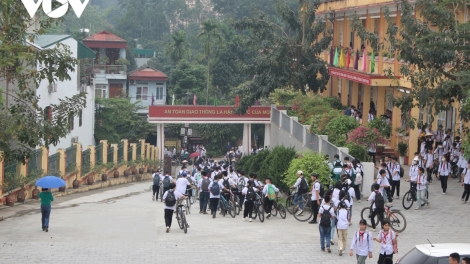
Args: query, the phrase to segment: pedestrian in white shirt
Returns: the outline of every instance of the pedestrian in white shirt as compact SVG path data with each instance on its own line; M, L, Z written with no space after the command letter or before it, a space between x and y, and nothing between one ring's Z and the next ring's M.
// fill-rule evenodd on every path
M393 255L397 253L398 253L396 247L393 246L396 245L397 241L397 236L395 232L391 230L390 229L390 223L387 219L383 223L383 229L378 233L377 237L372 240L376 241L381 244L380 251L379 259L378 260L378 264L383 264L385 259L390 257L393 261Z
M201 174L202 174L202 178L198 181L199 197L200 205L200 214L207 214L207 207L209 200L210 195L209 190L209 186L212 180L207 176L207 171L202 171Z
M302 199L303 194L304 194L308 192L308 184L306 180L305 180L303 176L303 173L300 169L297 173L298 178L295 184L290 188L295 189L297 189L297 192L294 197L294 204L297 205L298 203L299 212L298 210L298 215L302 215L303 211L303 197ZM297 211L297 208L293 209Z
M463 155L464 151L465 150L461 149L458 163L459 169L458 177L459 183L462 181L462 172L466 169L468 165L467 161Z
M330 253L331 253L330 245L331 227L331 222L334 220L335 216L334 207L330 205L330 196L325 196L324 198L324 202L325 204L320 207L318 216L320 220L319 229L320 235L320 239L321 251L325 252L325 240L326 242L326 248L329 254ZM325 213L325 217L322 218L322 217ZM330 215L328 218L328 214ZM328 221L330 222L328 225ZM325 212L328 211L328 213ZM326 219L329 218L331 219Z
M388 198L389 203L392 203L393 199L390 190L390 185L389 181L391 178L391 176L388 169L386 165L386 163L382 163L379 169L379 172L377 176L377 184L379 184L381 192L383 196ZM382 175L382 171L384 172Z
M470 194L470 163L468 163L466 169L464 169L463 174L463 179L461 185L464 186L464 191L461 199L463 203L467 204ZM465 201L464 199L465 197Z
M450 164L447 160L445 156L442 156L441 161L438 168L438 178L441 182L442 194L445 195L446 193L447 187L447 183L450 173L451 168Z
M254 187L254 182L250 180L247 182L247 186L243 188L242 193L245 197L244 202L244 209L243 220L244 222L248 216L249 218L249 222L252 222L252 214L254 203L256 199L256 192L258 192L258 189Z
M359 223L360 230L355 233L352 239L350 250L350 256L353 256L353 250L356 249L356 254L357 264L365 264L367 257L372 258L373 256L373 243L372 234L366 230L367 226L367 222L365 219L361 219Z
M264 187L263 188L264 202L264 209L267 214L266 218L269 219L270 215L271 217L271 212L276 195L279 191L279 190L272 182L271 178L266 178L265 183L266 183Z
M220 179L221 177L220 175L216 175L213 181L209 184L210 196L210 205L211 213L213 218L216 218L217 208L219 203L221 191L226 189L228 192L229 190L225 188L224 187Z
M181 193L176 190L176 184L174 183L170 183L169 188L169 190L165 192L162 198L165 204L164 205L164 214L166 230L166 233L169 233L171 227L173 214L176 207L177 200L181 198L186 199L186 197Z
M418 167L419 169L418 162L418 158L417 160L416 156L412 162L412 166L410 166L410 168L408 180L410 183L410 189L415 188L416 188L416 184L418 176Z
M397 161L398 160L397 157L393 157L392 160L391 168L390 172L392 175L391 190L391 194L392 198L393 198L395 194L395 190L396 190L397 198L401 198L399 197L400 189L400 166Z
M418 170L418 174L416 186L417 190L418 206L415 210L419 210L422 204L421 200L422 201L427 204L428 208L430 205L430 204L428 200L425 195L427 187L427 178L424 173L424 168L419 168Z
M427 179L429 183L432 181L432 176L434 164L434 156L433 151L432 149L428 149L428 153L424 156L425 161L425 165L427 173L428 178Z
M344 197L346 193L345 191L341 191L340 196L341 199L337 207L336 216L337 220L336 229L337 227L338 239L339 254L341 257L344 249L345 251L346 246L347 234L349 226L350 216L349 205L345 203L347 201Z
M317 224L317 219L319 207L323 198L320 193L321 184L318 180L318 174L314 172L311 176L311 179L313 183L312 185L311 198L313 215L313 219L308 223L310 224Z
M184 172L181 174L181 178L177 179L176 184L176 190L181 193L184 194L186 193L186 191L191 184L187 178L187 174L188 173Z
M380 218L379 219L383 226L384 220L384 207L383 202L384 204L384 199L382 195L379 191L380 186L378 185L380 184L375 184L373 185L374 191L370 195L368 199L368 201L372 203L371 223L372 227L372 231L376 232L375 231L376 224L374 220L376 215ZM381 170L381 174L385 173L384 170Z

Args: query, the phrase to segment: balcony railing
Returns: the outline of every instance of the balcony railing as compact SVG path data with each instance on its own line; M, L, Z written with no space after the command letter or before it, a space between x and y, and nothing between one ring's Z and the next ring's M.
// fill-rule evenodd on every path
M127 67L124 65L94 65L94 72L96 73L115 74L126 74L127 72Z

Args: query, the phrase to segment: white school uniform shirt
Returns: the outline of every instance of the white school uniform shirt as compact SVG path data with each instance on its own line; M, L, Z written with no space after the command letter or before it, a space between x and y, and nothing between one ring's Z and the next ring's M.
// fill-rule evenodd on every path
M332 207L336 207L339 203L339 200L334 198L331 198L330 202L327 204L332 205L334 206ZM326 204L324 199L322 199L322 201L320 205L320 207L325 205ZM347 205L348 204L347 201L345 201Z
M332 196L333 199L339 200L339 197L340 189L335 188L333 191Z
M354 188L350 187L349 187L347 191L348 191L350 197L351 199L349 208L351 206L353 206L353 201L355 197L356 199L355 192Z
M426 161L426 168L429 168L431 165L432 167L432 165L434 161L434 155L429 153L427 153L425 157Z
M428 151L426 150L426 146L425 142L422 142L420 148L420 153L423 157L426 153Z
M312 191L311 200L313 201L317 201L316 192L317 191L319 192L318 196L319 196L321 201L322 197L320 197L320 184L317 179L317 182L316 180L312 186Z
M213 180L215 176L219 174L221 172L219 171L215 171L211 173L211 179Z
M179 199L184 195L182 194L176 190L174 190L174 194L176 199L178 200ZM166 205L166 203L164 203L164 209L166 209L175 210L176 208L176 203L173 207L172 205L171 207ZM162 198L162 199L164 202L166 198L168 194L168 193L170 190L169 190L165 192Z
M396 235L394 231L390 229L387 236L385 236L385 233L382 229L379 233L378 232L377 239L382 239L380 250L380 254L384 254L389 255L393 253L393 248L392 239L393 241L396 237Z
M462 174L464 175L463 178L463 183L466 184L470 184L470 169L469 171L467 167L466 169L463 170Z
M415 182L417 181L418 175L418 165L412 165L410 168L409 177L410 175L410 181Z
M353 250L356 248L356 254L360 256L368 256L370 252L371 254L373 251L373 242L372 235L369 231L365 230L362 235L361 237L360 232L361 231L357 231L353 236L351 244L350 249Z
M435 149L434 154L437 154L439 160L441 160L443 155L444 155L445 151L445 149L443 148L439 148L439 147Z
M219 181L215 182L217 181L212 181L209 185L210 198L220 198L220 192L221 194L224 187L220 179ZM213 185L214 184L218 184L219 186L220 191L219 195L213 195L211 191L210 193L210 189Z
M463 153L461 152L459 157L459 161L458 164L460 168L467 168L468 164L467 160L464 157Z
M262 194L263 192L264 196L267 196L268 192L268 187L269 185L273 186L274 189L276 193L280 191L279 190L274 184L267 184L263 187Z
M178 179L177 178L176 185L176 190L181 193L183 194L186 193L186 189L188 185L190 185L189 181L186 178L182 177Z
M418 174L417 179L417 190L426 190L427 186L426 188L427 182L427 176L423 173L420 177Z
M245 195L246 195L248 191L248 187L244 187L242 191L242 194ZM258 192L258 189L254 187L253 188L254 192ZM244 198L244 203L247 202L246 198L245 200Z
M400 165L397 163L391 165L392 170L390 170L390 172L392 175L392 180L395 181L400 181Z
M231 173L229 171L228 176L228 177L232 179L236 182L238 182L238 177L236 173L235 172L235 171Z
M340 208L336 213L336 218L338 219L337 226L336 224L337 229L348 229L349 227L349 222L348 218L349 216L349 212L348 210L344 208Z
M372 206L372 210L374 210L376 208L375 203L376 192L375 191L371 193L368 199L369 202L373 202ZM381 193L380 189L379 192Z
M301 181L304 177L300 177L296 180L296 184L295 182L294 186L297 190L298 191ZM307 180L305 180L307 184L307 188L308 187L308 183Z
M438 171L440 176L449 176L450 172L451 167L450 169L451 164L450 163L446 161L447 162L442 162L442 160L439 164L439 168Z

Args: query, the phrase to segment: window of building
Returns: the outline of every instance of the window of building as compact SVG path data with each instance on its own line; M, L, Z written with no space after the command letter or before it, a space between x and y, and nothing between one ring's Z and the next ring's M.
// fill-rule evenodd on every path
M343 43L343 26L339 26L339 44L340 46L344 46Z
M393 108L393 104L392 100L389 99L393 96L393 90L389 90L387 94L387 109L391 110L392 112Z
M79 113L79 127L82 127L82 110L80 110Z
M350 34L350 48L353 49L354 49L354 34L353 30Z
M164 91L164 87L161 87L157 86L156 89L156 100L163 100L164 98L164 94L163 96Z
M106 98L106 90L107 86L105 85L95 85L95 98Z
M446 126L446 111L441 111L438 115L437 120L437 124L439 125L443 125L444 129Z
M71 114L69 114L68 121L71 132L74 128L74 116Z
M148 87L137 87L136 100L140 100L143 101L148 100Z

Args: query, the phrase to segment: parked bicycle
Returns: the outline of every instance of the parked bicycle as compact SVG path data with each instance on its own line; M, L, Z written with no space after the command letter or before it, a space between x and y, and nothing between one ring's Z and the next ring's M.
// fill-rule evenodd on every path
M179 200L177 208L177 212L176 217L180 229L184 230L185 235L187 233L187 229L189 226L186 220L185 211L185 209L182 209L185 207L184 203L186 203L182 200Z
M233 206L233 204L225 199L224 195L220 195L220 198L219 203L221 212L224 218L227 212L233 217L231 218L235 218L236 214L235 209Z
M385 206L384 219L385 220L389 220L390 222L391 227L394 231L399 233L404 231L406 228L406 220L403 214L397 209L389 209L393 206ZM369 219L371 218L372 210L372 203L371 205L362 209L361 214L361 218L364 219ZM379 217L375 215L375 220L374 218L375 223L379 223ZM372 227L371 223L372 222L368 221L368 227Z
M417 191L415 186L413 186L409 191L405 193L402 200L402 204L405 210L406 210L410 209L415 201L417 201ZM428 191L426 191L425 196L426 199L428 199ZM426 203L423 202L421 206L424 206Z
M285 207L277 200L279 200L279 196L276 196L276 198L273 202L273 206L271 211L271 215L275 217L277 216L278 212L282 219L285 219L286 217L287 211Z

